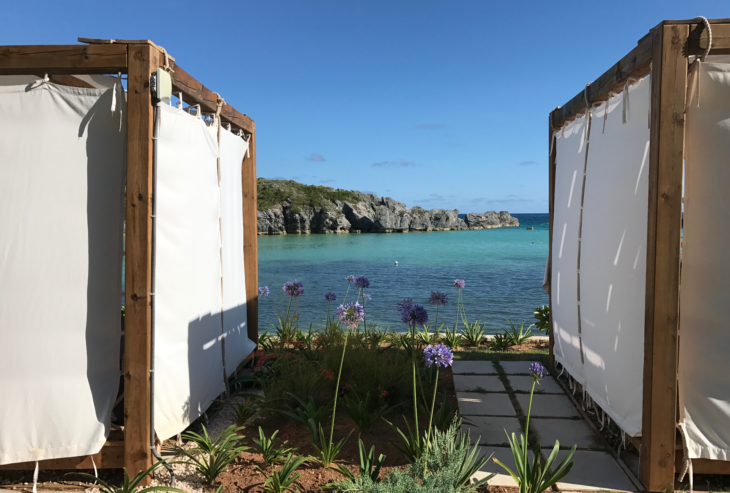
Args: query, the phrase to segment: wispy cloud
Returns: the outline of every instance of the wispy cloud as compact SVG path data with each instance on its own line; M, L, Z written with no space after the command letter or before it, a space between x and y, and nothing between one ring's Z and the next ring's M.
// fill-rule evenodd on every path
M382 161L373 163L372 166L377 167L410 167L415 166L415 162L402 159L395 161Z
M305 158L307 159L314 162L325 162L326 160L321 154L317 153L312 153L309 157Z
M333 179L329 179L327 180L321 180L320 183L333 183L337 181Z
M426 130L436 130L441 129L446 127L446 125L441 123L422 123L417 125L416 126L417 129Z
M539 163L535 161L531 160L526 160L528 161L523 161L519 163L519 165L526 166L534 165L538 165Z
M444 200L444 197L440 195L436 194L431 194L426 198L414 201L417 203L439 202Z

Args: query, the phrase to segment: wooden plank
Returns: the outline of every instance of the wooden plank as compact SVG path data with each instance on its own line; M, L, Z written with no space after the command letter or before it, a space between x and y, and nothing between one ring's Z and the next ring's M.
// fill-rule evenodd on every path
M693 459L692 462L693 474L713 474L730 475L730 461L713 460L705 459ZM677 455L675 466L678 470L682 465L682 459L681 453Z
M217 107L217 98L215 94L191 76L176 64L172 75L173 92L182 92L184 96L193 100L186 99L185 102L192 104L200 104L203 110L210 112L215 112ZM249 117L240 113L227 103L222 109L221 117L224 122L229 122L238 129L241 129L250 134L254 132L255 126L253 120Z
M51 83L73 87L84 88L93 88L95 87L87 82L70 75L58 74L60 75L49 75L49 79ZM43 73L36 73L37 77L43 78L45 74Z
M242 165L242 191L243 195L242 204L243 210L244 260L247 306L247 333L250 340L258 344L258 245L257 222L257 185L256 162L256 137L254 129L249 142L249 154L244 159Z
M45 460L39 461L39 469L43 470L56 469L93 469L95 464L97 468L121 468L124 464L124 443L121 441L106 442L101 451L91 456L86 456ZM0 465L0 470L33 470L35 467L35 462L24 462L12 464Z
M547 269L548 269L548 279L550 288L549 299L550 312L549 321L549 362L551 366L555 366L554 345L553 320L552 299L552 255L553 229L554 211L555 189L556 159L556 146L553 142L553 127L549 124L549 159L548 163L549 169L549 253Z
M730 54L730 23L725 23L711 24L712 34L712 45L710 55L725 55ZM708 38L704 23L694 23L689 26L690 30L689 37L687 41L687 48L684 55L702 55L706 50Z
M628 78L640 78L649 74L652 52L652 36L646 36L639 41L636 47L597 79L591 83L587 90L589 103L593 103L607 100L610 92L620 92ZM575 118L575 116L585 110L585 103L584 92L582 89L578 94L563 106L554 110L551 114L553 128L559 128L565 123Z
M682 52L689 33L689 25L659 25L652 33L654 50L652 84L648 218L647 239L647 264L644 349L645 353L643 395L641 479L649 491L673 490L674 475L677 398L676 374L677 370L681 210L684 149L684 128L685 94L688 63Z
M150 401L151 313L150 309L151 277L151 223L153 106L149 86L150 74L159 67L158 52L151 45L129 45L129 68L127 101L127 186L126 209L126 292L125 333L125 466L131 477L152 465L152 456L150 449Z
M0 46L0 75L24 75L37 73L41 71L50 74L98 74L127 72L127 51L126 46L109 44L107 45L40 45L18 46Z

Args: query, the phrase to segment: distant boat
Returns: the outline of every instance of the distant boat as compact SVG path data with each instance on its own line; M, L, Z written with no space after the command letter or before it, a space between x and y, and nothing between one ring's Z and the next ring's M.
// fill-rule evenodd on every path
M529 226L525 228L528 230L533 230L534 228L535 227Z

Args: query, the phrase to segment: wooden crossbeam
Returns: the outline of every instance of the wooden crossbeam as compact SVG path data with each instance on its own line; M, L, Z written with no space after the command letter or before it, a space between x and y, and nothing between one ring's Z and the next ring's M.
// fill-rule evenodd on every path
M50 75L59 74L106 74L110 73L127 72L127 47L123 45L107 44L109 45L39 45L17 46L0 46L0 75L23 75L34 74L42 71Z
M215 94L191 76L178 65L176 63L172 77L173 91L182 92L184 96L194 101L186 100L188 104L200 104L203 109L210 112L216 112L218 98ZM253 134L255 127L254 121L249 117L240 113L231 106L227 104L222 109L221 117L224 121L228 121L234 126L243 130L249 134Z

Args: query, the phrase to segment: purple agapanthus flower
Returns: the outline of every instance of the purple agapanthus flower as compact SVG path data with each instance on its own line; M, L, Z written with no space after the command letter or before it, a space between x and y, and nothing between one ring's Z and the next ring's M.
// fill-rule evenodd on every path
M456 279L453 283L454 287L456 287L460 289L465 287L465 281L460 279Z
M363 294L363 299L369 301L372 299L371 296L372 295L367 294Z
M349 275L344 278L349 282L354 282L355 280L355 276L353 275Z
M268 296L270 292L269 287L267 286L262 286L264 287L259 287L258 290L259 296L264 295L264 296Z
M406 298L408 299L405 299L401 302L397 304L397 309L401 314L405 311L409 310L412 305L413 305L413 300L410 298Z
M547 374L546 368L539 363L534 361L529 368L529 372L532 377L537 380L544 378Z
M448 297L445 293L437 291L432 291L428 301L431 305L442 306L448 304Z
M365 315L363 306L356 302L352 302L346 305L340 305L337 310L336 315L343 324L350 328L355 328L360 322L364 320L364 315Z
M291 297L297 297L303 294L303 287L302 283L297 280L292 281L287 281L282 287L282 291L287 295Z
M370 281L364 276L358 276L355 280L354 282L356 287L359 288L369 288L370 286Z
M403 323L410 325L424 325L428 320L428 314L425 308L420 305L416 304L411 304L401 310L401 319Z
M453 363L453 353L448 347L441 343L434 345L430 345L425 348L423 352L426 366L430 367L433 363L441 367L450 367Z
M323 294L323 299L328 302L335 301L336 299L336 294L332 292L327 292Z

